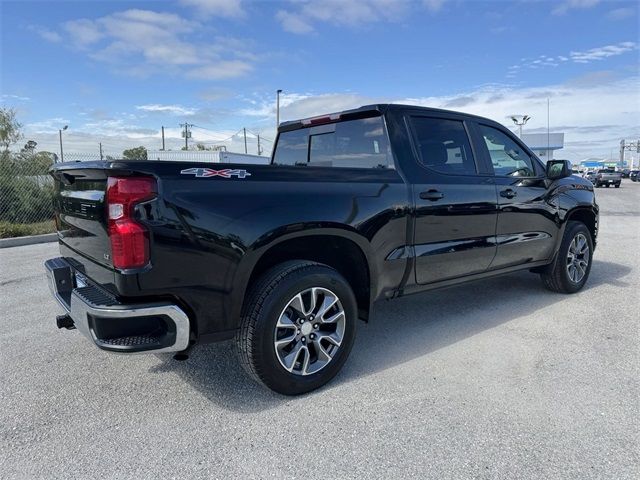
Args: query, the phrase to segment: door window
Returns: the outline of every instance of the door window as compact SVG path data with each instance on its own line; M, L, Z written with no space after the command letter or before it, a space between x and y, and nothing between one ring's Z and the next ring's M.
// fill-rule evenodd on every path
M502 176L527 177L532 177L536 176L535 168L531 157L516 142L503 132L495 128L484 125L479 125L483 137L494 169L495 175Z
M470 144L464 125L462 121L427 117L411 117L411 122L414 139L418 152L420 162L428 168L444 174L475 175L477 171Z

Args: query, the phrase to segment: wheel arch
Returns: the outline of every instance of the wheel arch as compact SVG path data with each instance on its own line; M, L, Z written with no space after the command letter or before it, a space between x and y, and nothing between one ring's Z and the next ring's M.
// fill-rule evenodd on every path
M376 287L376 278L375 264L371 261L370 248L367 240L353 231L330 228L320 228L281 236L264 246L248 252L238 270L232 294L232 316L239 321L249 289L260 276L271 267L288 260L306 260L325 264L335 269L347 280L354 292L357 301L359 317L367 321Z
M592 242L595 244L598 231L598 216L592 207L578 206L566 213L564 225L565 229L567 223L571 221L578 221L586 225L590 232L592 237Z

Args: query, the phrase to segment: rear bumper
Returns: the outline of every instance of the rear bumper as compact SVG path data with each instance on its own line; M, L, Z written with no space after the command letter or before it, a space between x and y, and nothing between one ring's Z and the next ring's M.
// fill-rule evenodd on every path
M76 328L101 349L120 353L159 352L176 352L186 350L189 345L190 329L189 318L181 308L174 304L163 302L136 304L123 304L105 290L92 284L72 267L62 256L45 261L45 267L51 292L74 324L66 328Z

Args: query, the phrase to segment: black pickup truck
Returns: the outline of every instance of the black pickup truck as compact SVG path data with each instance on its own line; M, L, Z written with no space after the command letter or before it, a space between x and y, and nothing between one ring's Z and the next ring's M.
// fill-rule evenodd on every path
M196 343L235 339L242 364L251 375L277 392L296 395L322 386L341 369L354 342L356 319L368 320L375 301L526 269L540 274L547 289L568 294L580 290L589 277L598 229L598 210L591 182L573 175L567 161L550 161L546 166L505 127L488 119L448 111L400 105L372 105L339 113L280 124L271 165L212 164L157 161L120 161L65 163L54 166L56 214L61 256L45 262L51 290L66 312L57 317L58 328L76 328L101 349L122 353L170 351L183 358Z

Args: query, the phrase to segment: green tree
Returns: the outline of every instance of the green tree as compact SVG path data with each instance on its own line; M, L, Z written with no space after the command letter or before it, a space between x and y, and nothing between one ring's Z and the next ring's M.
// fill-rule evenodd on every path
M129 149L123 151L123 158L129 160L147 160L147 149L143 146L133 148Z
M8 150L10 146L18 141L22 138L22 131L21 133L22 124L17 121L15 109L0 107L0 147L3 147L4 151Z

